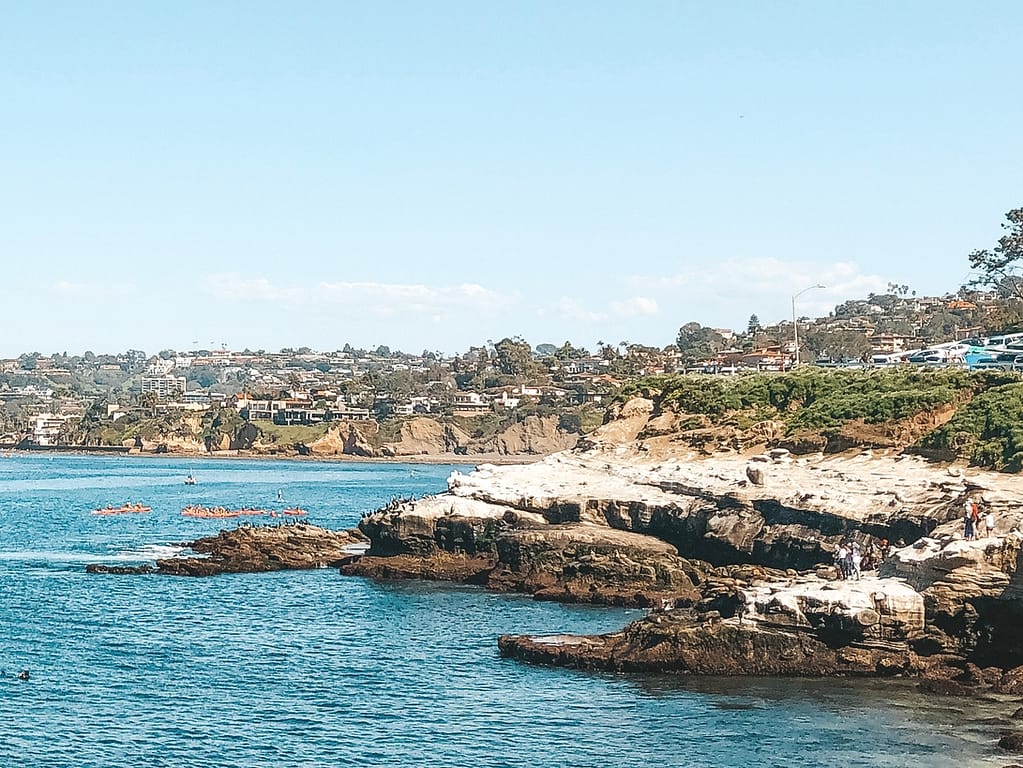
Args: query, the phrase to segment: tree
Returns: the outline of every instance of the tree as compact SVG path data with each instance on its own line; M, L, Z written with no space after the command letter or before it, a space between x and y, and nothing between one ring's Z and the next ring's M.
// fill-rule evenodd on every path
M864 333L848 330L819 330L812 327L801 335L801 344L811 351L815 357L822 357L837 361L852 359L858 359L871 352L871 342Z
M752 337L762 331L762 326L757 315L753 313L750 317L748 322L747 333Z
M534 369L531 346L520 337L503 339L495 344L496 362L499 370L502 374L520 377L528 376Z
M137 407L151 417L155 417L157 405L159 401L157 394L151 391L139 393L136 399Z
M614 347L602 340L598 340L597 343L598 354L603 360L610 361L616 359L618 356L618 352Z
M1007 298L1023 299L1023 208L1018 208L1008 212L1005 216L1008 221L1000 226L1007 232L999 240L997 245L991 249L976 250L968 255L970 266L977 274L967 285L991 288Z
M724 346L724 337L712 328L703 326L696 322L691 322L682 326L679 331L676 342L677 347L687 362L704 360L717 354Z
M540 359L553 357L557 349L557 348L554 344L546 343L541 343L536 346L535 351L535 355Z
M559 360L572 360L581 359L589 356L589 352L584 348L575 348L569 341L565 341L563 345L553 350L552 355Z
M892 282L888 282L888 292L893 295L905 297L910 291L909 285L903 284L899 284Z

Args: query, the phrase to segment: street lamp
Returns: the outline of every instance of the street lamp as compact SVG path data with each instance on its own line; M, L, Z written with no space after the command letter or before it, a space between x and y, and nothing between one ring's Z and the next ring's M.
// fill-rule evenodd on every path
M796 314L796 299L807 292L814 289L822 289L827 287L822 284L817 284L803 289L792 295L792 307L793 335L795 351L794 354L794 367L798 367L800 363L798 335L798 324Z

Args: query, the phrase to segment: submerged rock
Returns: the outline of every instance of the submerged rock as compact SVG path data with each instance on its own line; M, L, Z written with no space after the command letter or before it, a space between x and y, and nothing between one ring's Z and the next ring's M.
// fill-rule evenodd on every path
M111 574L126 575L144 575L158 572L156 567L151 564L145 564L129 566L98 564L88 564L85 569L87 573Z

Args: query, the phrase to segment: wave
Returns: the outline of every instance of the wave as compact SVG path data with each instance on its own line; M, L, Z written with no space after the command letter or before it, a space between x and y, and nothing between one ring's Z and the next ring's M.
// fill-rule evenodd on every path
M153 560L179 557L188 552L187 547L183 547L179 545L165 545L149 544L135 549L127 550L118 553L117 557L123 557L133 559Z
M123 550L115 553L105 552L84 552L45 550L0 550L0 561L37 563L122 562L133 562L177 557L188 551L185 547L170 545L144 545L138 548Z

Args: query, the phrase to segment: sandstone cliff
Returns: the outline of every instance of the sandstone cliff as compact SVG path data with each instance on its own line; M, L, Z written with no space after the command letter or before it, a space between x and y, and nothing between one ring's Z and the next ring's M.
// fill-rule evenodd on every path
M506 455L546 455L572 447L579 440L579 435L559 430L557 416L542 417L530 414L521 422L513 424L492 438L468 441L464 447L466 453L485 455L489 454Z
M455 425L446 425L427 417L416 417L404 422L400 427L398 441L384 445L382 449L385 455L396 456L410 456L461 453L469 441L469 435Z

